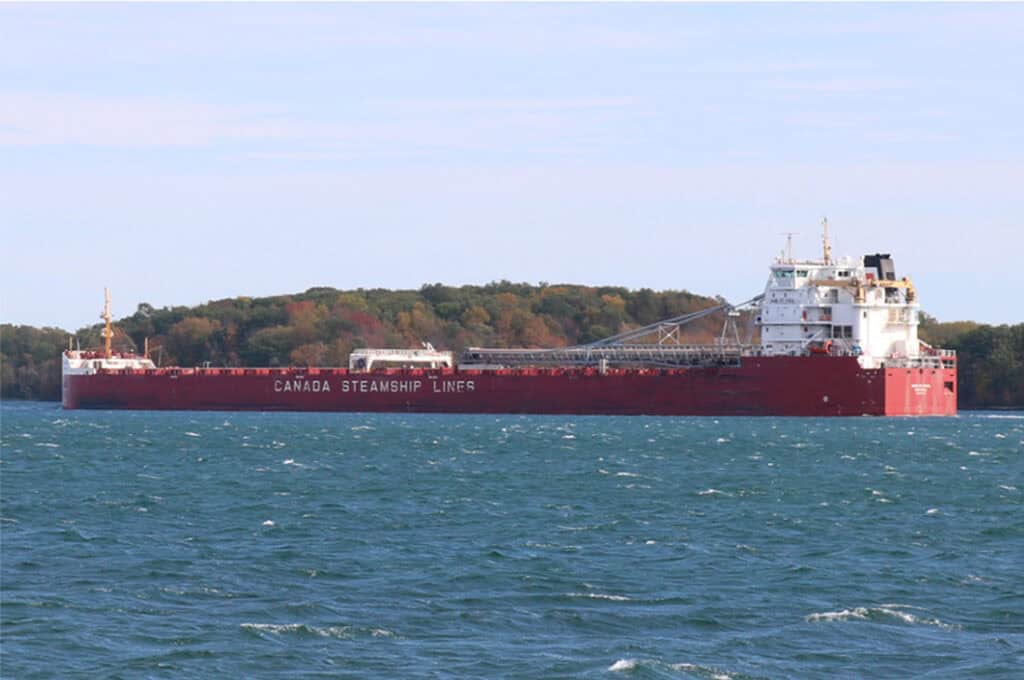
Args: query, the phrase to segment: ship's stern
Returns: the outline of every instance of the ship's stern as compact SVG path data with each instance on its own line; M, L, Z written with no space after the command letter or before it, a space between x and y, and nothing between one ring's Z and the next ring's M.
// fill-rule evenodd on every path
M922 367L910 368L898 367L885 369L885 414L896 416L949 416L957 414L957 398L958 390L956 366L952 368L945 367L933 368Z

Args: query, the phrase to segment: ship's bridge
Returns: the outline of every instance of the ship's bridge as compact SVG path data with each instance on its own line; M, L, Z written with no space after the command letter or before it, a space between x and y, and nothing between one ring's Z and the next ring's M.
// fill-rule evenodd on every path
M761 353L765 355L799 355L817 353L856 355L864 368L876 368L886 362L917 357L922 353L917 333L919 307L914 286L908 278L897 279L893 261L889 254L874 254L861 257L832 259L826 230L824 258L817 260L798 260L789 255L780 256L771 266L757 322L761 330Z

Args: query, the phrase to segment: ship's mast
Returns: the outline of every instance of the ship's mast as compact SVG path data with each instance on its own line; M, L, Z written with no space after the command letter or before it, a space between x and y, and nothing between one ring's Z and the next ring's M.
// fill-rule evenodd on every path
M831 248L828 230L828 222L827 217L822 220L823 235L822 239L823 243L823 257L825 265L831 264Z
M113 335L112 324L112 318L110 310L110 298L109 289L104 287L105 299L104 311L101 317L105 322L105 327L103 331L104 343L104 356L108 359L112 358L112 339Z
M793 236L798 235L800 232L782 232L782 234L786 236L785 262L789 263L793 263L792 246L792 240Z

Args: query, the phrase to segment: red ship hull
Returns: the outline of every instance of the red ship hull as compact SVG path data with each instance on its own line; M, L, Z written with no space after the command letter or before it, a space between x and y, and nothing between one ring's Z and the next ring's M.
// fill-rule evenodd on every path
M956 368L861 368L854 357L802 357L744 357L741 366L676 369L611 369L603 374L594 369L509 369L496 371L392 369L367 373L340 369L294 368L102 370L92 375L67 374L63 379L63 408L175 410L487 413L640 415L752 415L809 416L904 415L931 416L956 414Z

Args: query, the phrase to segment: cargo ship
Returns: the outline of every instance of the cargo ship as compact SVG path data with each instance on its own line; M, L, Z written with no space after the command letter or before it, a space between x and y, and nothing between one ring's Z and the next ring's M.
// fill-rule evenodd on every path
M520 414L839 416L930 416L957 414L957 366L955 352L931 347L917 337L919 303L913 282L897 277L892 257L884 253L832 259L826 222L820 259L794 260L791 245L772 263L764 292L737 306L724 303L583 345L544 349L466 348L459 357L426 344L418 349L357 349L350 355L348 367L157 367L148 353L113 352L109 292L104 311L103 349L65 351L62 364L62 402L65 409L389 412ZM713 314L724 317L722 337L709 345L683 342L685 325ZM758 341L740 339L737 319L749 318L759 332Z

